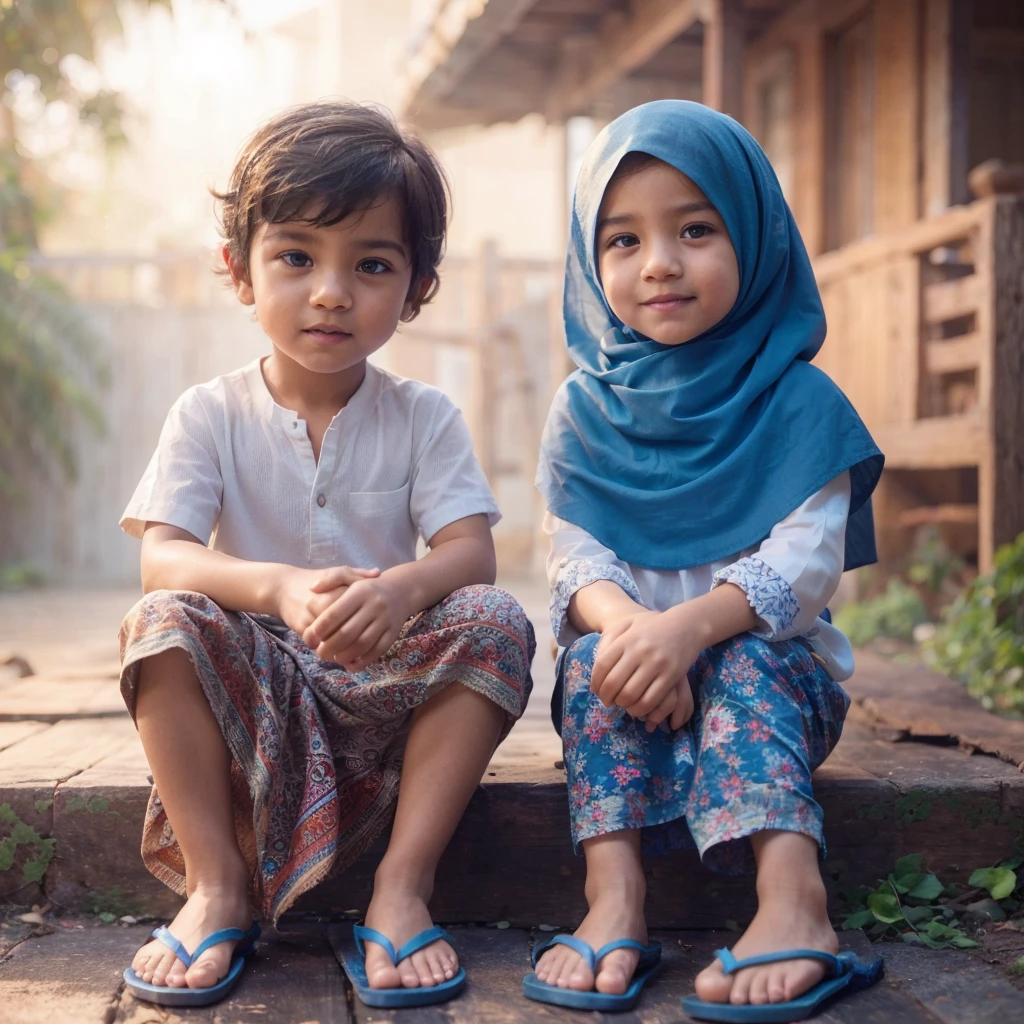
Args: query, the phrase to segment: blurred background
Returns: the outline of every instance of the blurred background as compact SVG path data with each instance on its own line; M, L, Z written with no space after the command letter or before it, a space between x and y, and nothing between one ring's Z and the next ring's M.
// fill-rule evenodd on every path
M956 600L983 600L985 587L1024 593L1024 529L1024 5L1017 0L374 0L0 0L0 587L137 587L138 543L120 534L116 522L155 445L167 408L186 387L243 364L268 349L257 326L211 272L218 239L209 186L222 187L243 140L268 116L291 104L337 96L384 103L423 132L452 177L454 212L439 298L379 354L387 369L441 386L464 409L483 465L506 515L496 535L503 575L537 576L545 552L536 530L542 509L532 484L540 433L551 394L568 369L561 330L561 274L572 184L583 150L603 124L638 102L665 97L694 98L731 114L750 127L772 160L812 256L829 318L829 337L817 363L839 381L889 457L876 504L881 564L844 585L860 641L880 635L907 645L929 640ZM996 703L1019 709L1023 656L997 658L1004 637L984 641ZM974 674L949 655L943 667L955 675ZM1019 596L1014 628L1024 634Z

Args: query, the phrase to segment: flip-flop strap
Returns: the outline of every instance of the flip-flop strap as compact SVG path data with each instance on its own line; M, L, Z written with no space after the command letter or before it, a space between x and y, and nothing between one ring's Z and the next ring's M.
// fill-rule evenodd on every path
M653 946L649 947L636 940L628 938L623 938L609 942L595 952L595 963L599 963L607 954L619 949L633 949L640 952L642 958L649 958L660 954L660 945L656 948Z
M187 968L191 966L197 954L189 954L183 944L164 925L152 930L151 937L161 942L170 949L175 955Z
M454 947L454 940L442 927L434 925L415 936L407 942L396 953L396 964L423 948L439 940L444 940Z
M715 951L715 955L722 964L724 973L728 975L753 966L803 959L812 959L826 964L831 970L832 977L837 977L848 972L848 963L834 955L820 950L798 949L755 956L738 961L728 948Z
M390 939L382 933L372 928L358 924L353 926L353 933L359 953L365 959L366 954L364 945L364 941L371 941L382 947L394 965L398 965L399 959L395 949Z
M193 961L197 960L201 954L213 946L228 941L235 941L239 943L238 951L241 955L247 952L259 934L259 926L255 924L246 932L238 928L230 928L217 930L205 938L197 947L192 956Z
M596 969L597 957L594 950L589 944L575 936L566 934L557 934L547 942L534 949L531 956L534 967L542 954L555 945L565 945L577 952L586 962L592 973Z

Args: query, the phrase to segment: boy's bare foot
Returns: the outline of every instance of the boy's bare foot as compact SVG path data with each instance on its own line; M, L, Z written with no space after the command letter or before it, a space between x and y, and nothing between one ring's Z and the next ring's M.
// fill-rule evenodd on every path
M402 878L385 877L378 872L370 905L366 914L365 925L378 931L390 939L396 951L404 944L433 924L427 905L430 893ZM432 987L454 977L459 967L457 954L448 943L438 940L403 960L396 966L382 947L372 942L365 942L366 959L365 966L368 982L371 988Z
M247 882L244 878L239 883L197 884L185 905L168 928L188 951L192 951L210 934L224 928L239 928L246 932L252 924ZM189 968L162 942L155 939L139 949L131 966L143 981L159 986L202 988L213 986L228 973L237 942L225 942L211 947Z
M784 877L765 878L763 870L759 869L758 883L759 909L749 927L731 950L738 960L753 956L802 948L837 954L839 947L838 939L829 921L826 908L826 893L817 864L817 844L813 844L813 852L809 865L800 866L803 852L788 840L784 845L795 855ZM717 959L697 976L695 983L696 994L705 1001L755 1005L788 1001L806 992L824 978L827 966L814 960L800 959L744 969L732 975L726 975ZM791 839L814 843L805 836L790 833Z

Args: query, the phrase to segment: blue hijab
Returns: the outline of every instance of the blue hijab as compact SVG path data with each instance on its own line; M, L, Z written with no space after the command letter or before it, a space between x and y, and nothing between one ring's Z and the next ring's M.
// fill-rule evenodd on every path
M752 136L733 119L690 101L662 100L636 107L605 127L589 148L577 181L567 262L563 311L569 351L578 368L562 385L552 403L542 443L537 483L551 513L582 528L631 565L676 571L730 557L765 540L774 526L840 473L849 469L852 489L845 567L850 569L876 560L870 499L884 459L853 407L829 377L809 363L825 339L825 317L808 257L771 165ZM724 220L737 257L741 284L736 302L725 319L687 344L666 347L620 322L605 299L596 260L596 221L604 192L620 160L631 151L649 154L680 170L702 190Z

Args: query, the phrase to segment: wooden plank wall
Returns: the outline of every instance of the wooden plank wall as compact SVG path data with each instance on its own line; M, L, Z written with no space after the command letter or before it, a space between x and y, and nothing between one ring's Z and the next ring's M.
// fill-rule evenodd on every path
M794 91L794 133L796 177L790 202L809 253L813 256L825 251L827 234L826 183L829 171L825 127L830 115L827 105L826 55L830 39L861 17L872 18L875 49L874 70L874 131L873 230L881 233L911 224L921 215L922 119L922 77L921 44L925 3L949 4L952 0L803 0L775 22L747 51L743 119L757 131L759 93L764 67L777 60L779 51L788 48L796 60L796 87ZM939 101L933 98L928 113L940 116Z

